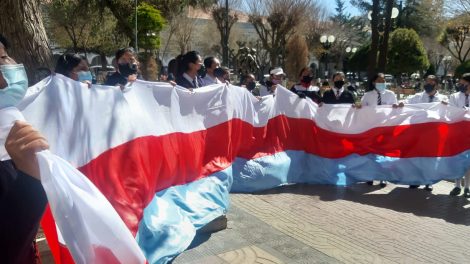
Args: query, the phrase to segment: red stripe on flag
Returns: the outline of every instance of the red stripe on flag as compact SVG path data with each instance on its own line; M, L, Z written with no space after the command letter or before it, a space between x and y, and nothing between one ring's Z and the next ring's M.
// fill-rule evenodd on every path
M49 205L46 208L43 218L41 222L41 225L46 236L49 248L50 248L56 264L73 264L74 262L72 257L70 253L66 247L60 244L58 240L58 234L57 234L55 222L52 215Z
M347 134L335 133L318 127L312 120L291 118L284 116L278 116L269 120L267 126L255 128L250 124L238 119L234 119L205 130L188 133L174 133L161 136L149 136L138 138L104 152L96 158L80 168L109 200L131 231L135 235L144 209L156 193L169 187L188 183L227 168L236 157L253 159L289 150L297 150L327 158L340 158L353 154L365 155L372 154L403 158L420 157L436 157L453 156L470 148L470 138L464 136L463 131L470 131L470 122L461 122L449 124L441 123L429 123L375 128L359 134Z
M255 127L237 118L205 130L189 133L174 133L161 136L149 136L138 138L107 151L80 169L86 175L90 178L111 202L135 236L144 209L156 193L169 187L188 183L227 168L237 156L246 159L257 158L288 150L297 150L327 158L340 158L353 154L365 155L370 153L394 157L430 157L453 156L470 148L470 138L461 136L462 131L470 130L470 122L462 122L450 124L440 123L431 123L375 128L360 134L345 134L335 133L318 127L312 120L291 118L280 116L270 119L266 127Z

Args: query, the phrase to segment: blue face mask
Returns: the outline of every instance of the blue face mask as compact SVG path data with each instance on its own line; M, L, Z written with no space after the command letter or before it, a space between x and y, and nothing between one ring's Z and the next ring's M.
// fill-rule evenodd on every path
M0 65L0 70L7 84L7 87L3 89L0 89L0 109L7 107L16 106L18 102L22 100L26 93L28 86L28 80L23 64L17 64L15 65Z
M93 79L93 77L90 71L79 71L78 73L77 71L78 81L82 82L89 81L91 83Z
M386 88L386 84L384 83L375 83L375 88L380 92L384 91Z

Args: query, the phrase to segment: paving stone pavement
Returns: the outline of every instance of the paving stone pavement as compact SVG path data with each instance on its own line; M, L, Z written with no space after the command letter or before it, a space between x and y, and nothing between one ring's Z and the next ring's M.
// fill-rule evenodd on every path
M312 264L319 263L470 263L470 201L462 197L447 196L454 185L444 181L435 185L432 193L420 189L412 190L404 186L389 185L385 188L361 184L345 187L314 185L297 185L285 186L255 194L231 194L231 207L227 215L229 228L215 233L198 235L188 250L183 253L174 260L172 264L189 263L227 264L274 263ZM53 262L43 260L44 264Z
M442 182L434 186L432 193L420 189L414 190L391 184L384 188L362 184L346 187L311 185L298 185L286 186L255 194L231 194L231 208L228 214L228 228L204 238L198 237L201 241L194 243L193 247L177 257L173 263L470 263L470 203L466 198L447 196L453 186L450 182Z

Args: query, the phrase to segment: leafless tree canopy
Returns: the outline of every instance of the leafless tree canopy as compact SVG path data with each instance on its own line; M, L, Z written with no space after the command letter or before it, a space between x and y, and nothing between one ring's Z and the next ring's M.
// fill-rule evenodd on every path
M305 23L309 20L309 16L314 13L318 6L317 1L313 0L251 0L246 2L250 14L249 19L259 36L264 48L269 52L272 66L279 64L279 57L285 57L286 51L285 46L293 35L304 29Z
M448 13L454 15L458 15L465 14L470 15L470 0L449 0L447 1L446 2L446 8Z

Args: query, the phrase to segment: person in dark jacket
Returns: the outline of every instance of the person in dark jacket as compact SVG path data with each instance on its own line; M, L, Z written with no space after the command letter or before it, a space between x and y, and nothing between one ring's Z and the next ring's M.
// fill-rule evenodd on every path
M345 83L345 76L343 72L338 72L333 75L332 80L334 84L334 86L329 90L323 93L322 102L326 104L354 104L355 102L355 98L353 94L347 89L344 87Z
M24 122L16 122L6 138L5 147L12 160L0 161L0 211L2 215L0 219L0 263L35 263L37 259L34 241L42 215L45 209L47 199L39 179L39 170L35 154L36 151L48 148L47 140L29 125ZM16 105L23 97L27 88L27 78L25 73L15 72L17 74L9 73L6 66L17 66L16 62L7 55L8 42L0 33L0 108Z
M198 88L204 86L202 79L198 76L198 72L202 66L202 59L198 52L194 51L190 51L183 56L180 60L178 64L178 75L176 81L177 85L190 89Z
M123 86L130 82L137 80L138 66L138 62L135 56L134 52L132 48L124 48L118 50L115 55L116 66L116 72L109 76L106 81L104 85L114 86L119 85Z
M317 86L312 85L313 79L313 75L311 71L310 67L305 67L300 71L299 76L299 82L293 86L290 90L295 93L300 97L303 98L307 97L317 103L317 104L321 102L321 97L319 94L320 88Z

